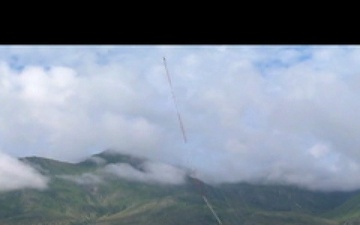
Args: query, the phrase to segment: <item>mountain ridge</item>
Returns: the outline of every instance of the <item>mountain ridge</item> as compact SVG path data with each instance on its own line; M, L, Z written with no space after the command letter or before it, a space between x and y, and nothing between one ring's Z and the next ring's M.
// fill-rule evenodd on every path
M109 168L139 174L145 174L149 172L142 165L152 160L114 152L104 151L93 155L77 163L71 163L39 157L27 157L19 159L50 178L48 188L44 190L28 189L0 192L0 224L62 224L66 225L83 224L97 224L101 225L122 224L143 224L147 225L176 224L218 224L204 202L201 195L206 195L224 224L289 224L339 225L344 223L355 224L360 220L360 191L348 192L328 192L312 191L289 185L273 185L242 183L230 183L215 185L207 184L185 173L186 178L184 183L176 185L125 178L109 172ZM201 183L201 190L194 185L193 181ZM108 167L113 165L124 165L122 167Z

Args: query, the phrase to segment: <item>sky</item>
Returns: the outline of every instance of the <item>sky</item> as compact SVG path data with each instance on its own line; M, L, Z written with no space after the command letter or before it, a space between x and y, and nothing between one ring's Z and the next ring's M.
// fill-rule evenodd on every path
M170 183L180 183L182 172L169 165L192 169L198 177L210 183L235 182L255 182L292 184L316 190L354 190L360 188L360 134L360 46L352 45L0 45L0 174L0 191L22 187L45 188L47 180L34 169L16 159L27 156L40 156L70 162L78 162L91 155L110 148L120 152L148 158L165 164L148 164L146 177L126 165L114 165L106 170L125 176L131 175L139 180L159 180L161 176L169 176L164 171L174 174L174 179L168 179ZM182 136L176 109L180 113L187 139L186 144ZM172 84L172 90L167 80L163 57L165 57ZM9 177L17 177L9 187L4 186ZM176 101L172 98L173 91Z

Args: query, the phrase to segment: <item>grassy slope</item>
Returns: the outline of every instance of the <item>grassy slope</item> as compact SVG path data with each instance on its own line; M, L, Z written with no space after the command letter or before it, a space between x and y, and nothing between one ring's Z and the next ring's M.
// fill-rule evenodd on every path
M346 222L350 225L351 224L360 224L360 194L358 194L336 208L335 209L325 213L324 216L328 217L329 219L333 219L340 222L342 224Z
M49 188L43 191L31 190L25 190L0 193L0 225L27 224L58 224L71 225L92 224L107 225L138 224L151 225L172 224L176 225L207 224L217 224L216 220L204 203L199 192L189 184L182 186L169 186L153 185L116 179L111 179L104 183L89 185L81 185L55 176L66 174L78 174L95 171L99 166L88 161L77 164L73 164L35 157L23 159L23 160L41 169L42 173L52 176ZM298 225L302 224L313 225L335 225L347 219L359 217L360 212L360 197L353 198L344 204L353 194L309 192L295 187L238 184L215 187L205 186L203 190L224 224L265 225ZM96 155L112 162L129 162L136 167L143 160L131 157L111 155L105 153ZM332 216L325 214L331 212Z

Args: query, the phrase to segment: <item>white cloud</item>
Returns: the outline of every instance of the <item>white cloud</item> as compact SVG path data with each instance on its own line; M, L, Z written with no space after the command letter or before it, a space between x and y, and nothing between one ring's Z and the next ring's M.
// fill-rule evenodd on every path
M322 143L317 143L319 144L316 144L309 149L309 153L314 157L318 159L319 158L321 158L327 155L329 152L330 151L328 146Z
M126 163L111 164L106 166L103 170L108 173L113 174L121 178L138 181L151 183L170 184L175 185L184 183L185 179L185 171L170 165L158 162L146 162L141 165L142 170L137 169L130 165Z
M77 160L85 156L87 151L98 145L97 151L109 147L116 146L122 149L134 151L152 148L158 140L159 128L140 113L143 107L140 102L131 104L139 95L137 90L119 77L115 77L111 74L118 71L107 66L98 68L94 72L104 75L99 76L81 77L72 69L65 67L52 67L48 69L37 66L26 67L21 71L11 70L6 64L1 64L1 71L5 71L0 77L0 83L4 87L0 93L0 98L4 107L0 114L0 131L5 147L18 151L17 149L25 149L32 154L72 161ZM129 82L133 82L131 76L128 77ZM144 97L149 93L143 92ZM64 155L63 149L67 150Z
M5 154L0 152L0 191L8 191L22 189L24 188L45 189L47 186L48 179L40 174L40 173L28 165L20 161Z
M192 168L203 178L215 182L257 181L261 180L293 183L317 189L351 189L360 188L355 176L359 172L360 154L360 117L360 85L359 72L360 47L355 46L175 46L91 46L77 47L73 46L55 47L49 46L35 47L3 46L0 55L0 98L2 105L0 112L0 146L17 155L38 155L73 161L110 147L121 151ZM188 137L188 143L183 143L162 60L163 55L167 60L179 108ZM123 165L125 171L140 177L145 175Z
M103 180L100 176L90 173L84 173L80 175L59 175L58 177L62 178L63 179L71 181L81 185L96 184L102 183L103 181Z
M88 159L88 160L95 163L95 164L100 165L104 165L106 164L106 160L100 157L94 156L93 156Z

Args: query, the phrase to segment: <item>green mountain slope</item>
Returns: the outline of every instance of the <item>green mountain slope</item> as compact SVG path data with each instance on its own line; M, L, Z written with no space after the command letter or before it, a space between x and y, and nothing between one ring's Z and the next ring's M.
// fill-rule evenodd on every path
M360 224L360 194L354 196L344 203L340 205L333 210L326 212L325 216L326 216L331 219L334 219L338 221L342 224L353 225L357 224L356 225Z
M178 225L189 225L194 224L214 225L219 224L205 203L202 196L206 196L224 224L265 225L339 225L349 221L354 223L360 214L360 197L357 192L315 192L289 186L275 185L256 185L244 183L211 186L189 177L184 185L168 185L127 180L103 172L106 166L116 163L125 163L140 171L146 159L107 152L103 152L95 155L79 163L69 163L38 157L28 157L21 160L31 165L50 178L49 187L44 190L27 189L5 192L0 192L0 225L31 224L40 224L76 225L85 224L108 225L136 224L153 225L171 224ZM201 191L193 183L201 184Z

